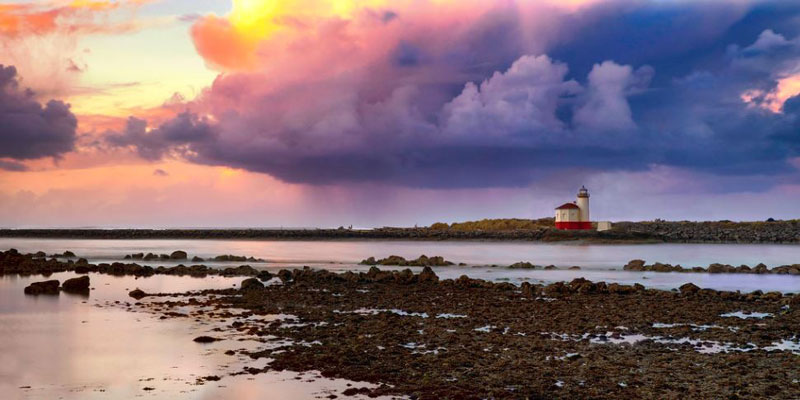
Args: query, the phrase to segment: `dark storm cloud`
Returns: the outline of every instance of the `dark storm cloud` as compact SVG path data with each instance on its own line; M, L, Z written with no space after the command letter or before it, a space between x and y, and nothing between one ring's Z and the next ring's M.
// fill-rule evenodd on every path
M0 64L0 157L21 160L49 157L57 157L74 149L76 138L77 120L70 110L68 105L60 101L52 100L43 105L36 100L32 91L20 87L18 80L16 68L12 66L4 66ZM13 163L5 162L5 169L20 169Z
M776 111L774 94L781 79L800 74L800 32L788 22L800 18L800 6L769 1L754 4L614 2L555 17L552 28L560 33L536 54L524 39L525 24L514 7L499 7L465 30L447 37L445 49L411 35L398 42L383 65L367 65L356 80L338 75L325 81L311 80L282 88L278 93L259 90L270 77L248 74L220 76L204 99L215 106L236 95L237 104L247 104L234 112L218 112L213 122L187 112L148 132L144 121L132 119L126 131L109 137L110 144L132 147L145 159L158 159L169 153L198 163L229 166L270 174L285 181L318 184L377 181L418 187L483 187L528 185L555 171L582 169L597 171L641 171L658 164L709 174L742 178L737 190L764 189L798 173L790 161L800 155L800 103L796 96Z

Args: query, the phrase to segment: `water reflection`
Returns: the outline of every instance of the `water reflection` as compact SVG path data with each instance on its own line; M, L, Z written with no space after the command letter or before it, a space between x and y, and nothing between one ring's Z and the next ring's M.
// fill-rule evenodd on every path
M211 288L227 288L240 282L241 278L210 277L203 279L161 276L138 279L90 274L93 289L89 298L64 294L57 296L24 296L23 287L42 277L0 277L0 395L4 399L128 399L137 397L175 399L216 399L221 398L260 399L313 398L330 391L341 392L347 382L324 379L307 374L299 380L297 374L287 372L225 377L219 381L196 385L197 378L212 375L224 376L242 369L249 359L223 354L227 350L261 346L258 342L226 341L205 345L195 343L191 340L200 333L209 331L214 327L206 322L187 319L159 320L152 314L126 310L132 299L127 297L128 290L138 287L149 292L173 292ZM76 275L61 272L50 277L61 281Z

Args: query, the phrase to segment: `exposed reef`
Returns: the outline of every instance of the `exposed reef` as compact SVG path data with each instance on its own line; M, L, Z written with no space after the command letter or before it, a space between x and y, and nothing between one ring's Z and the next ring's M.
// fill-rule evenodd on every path
M336 273L313 269L283 270L278 274L283 284L241 285L241 289L213 290L181 294L155 294L134 306L169 318L176 308L189 313L179 315L211 321L228 326L221 331L191 333L187 340L202 334L204 343L222 334L238 333L240 340L263 341L265 349L243 351L253 358L270 360L266 367L247 367L231 374L256 374L272 370L319 371L323 376L370 382L377 387L349 387L339 395L404 396L421 399L580 398L628 399L635 398L684 398L793 399L800 393L800 296L775 293L742 293L711 290L688 284L675 291L650 290L641 285L608 284L580 279L546 285L498 283L468 278L440 280L429 266L417 275L408 270L386 271L373 267L367 272Z

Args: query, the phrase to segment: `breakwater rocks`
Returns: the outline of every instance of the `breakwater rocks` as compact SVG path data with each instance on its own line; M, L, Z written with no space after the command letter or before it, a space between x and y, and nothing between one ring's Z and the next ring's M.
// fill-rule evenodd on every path
M202 230L174 229L155 230L139 229L0 229L0 237L69 238L104 239L234 239L306 240L351 239L445 240L512 240L553 242L579 240L600 243L644 243L667 242L694 243L800 243L800 220L765 222L738 222L720 221L698 222L670 222L666 221L644 222L616 222L611 230L601 232L593 231L565 231L546 226L537 228L484 230L441 229L437 227L407 228L388 227L364 230L346 229L207 229Z
M667 221L645 222L618 222L614 224L614 231L626 232L632 235L639 235L653 237L665 242L732 243L800 243L800 220L791 220L787 221L753 222L712 221L708 222L671 222Z
M366 272L333 273L325 270L283 270L278 274L283 284L169 295L160 301L158 295L134 306L166 317L181 309L184 317L197 318L222 327L224 337L266 342L259 350L240 351L255 359L271 359L269 365L248 366L231 374L256 374L268 371L318 371L325 377L374 383L370 388L355 385L335 395L404 396L421 399L457 398L461 399L580 398L626 399L637 398L683 398L796 399L800 372L800 295L724 292L686 285L676 292L647 289L640 285L617 285L578 279L546 285L498 283L469 278L441 279L428 266L419 274L373 268ZM187 341L207 331L187 335Z
M752 267L745 265L735 266L717 263L711 264L706 268L700 267L685 268L679 265L674 265L657 262L650 265L646 265L644 260L637 259L631 261L622 268L627 271L643 271L666 272L685 272L708 273L737 273L760 274L779 274L800 275L800 264L784 265L770 269L762 263Z
M373 265L396 266L416 266L420 267L429 266L451 266L456 264L446 260L440 256L429 257L422 255L416 259L412 260L407 260L400 256L392 255L384 259L376 260L375 257L370 257L360 262L361 265Z
M189 266L181 265L170 267L158 267L144 266L134 263L109 263L91 264L85 259L81 258L76 261L71 260L63 261L53 258L40 257L35 254L23 254L14 249L6 251L0 251L0 275L16 274L21 275L41 275L48 276L54 273L63 272L75 272L81 274L85 274L90 272L113 275L151 276L156 274L201 277L212 275L231 276L256 276L265 280L270 279L271 275L268 271L260 271L246 265L221 269L213 268L203 265L193 265Z

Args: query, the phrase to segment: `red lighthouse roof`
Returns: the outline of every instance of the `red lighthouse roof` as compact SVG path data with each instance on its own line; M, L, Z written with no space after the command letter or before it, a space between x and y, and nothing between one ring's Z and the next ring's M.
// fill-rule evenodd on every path
M580 209L576 204L572 203L566 203L556 208L556 210L567 209Z

